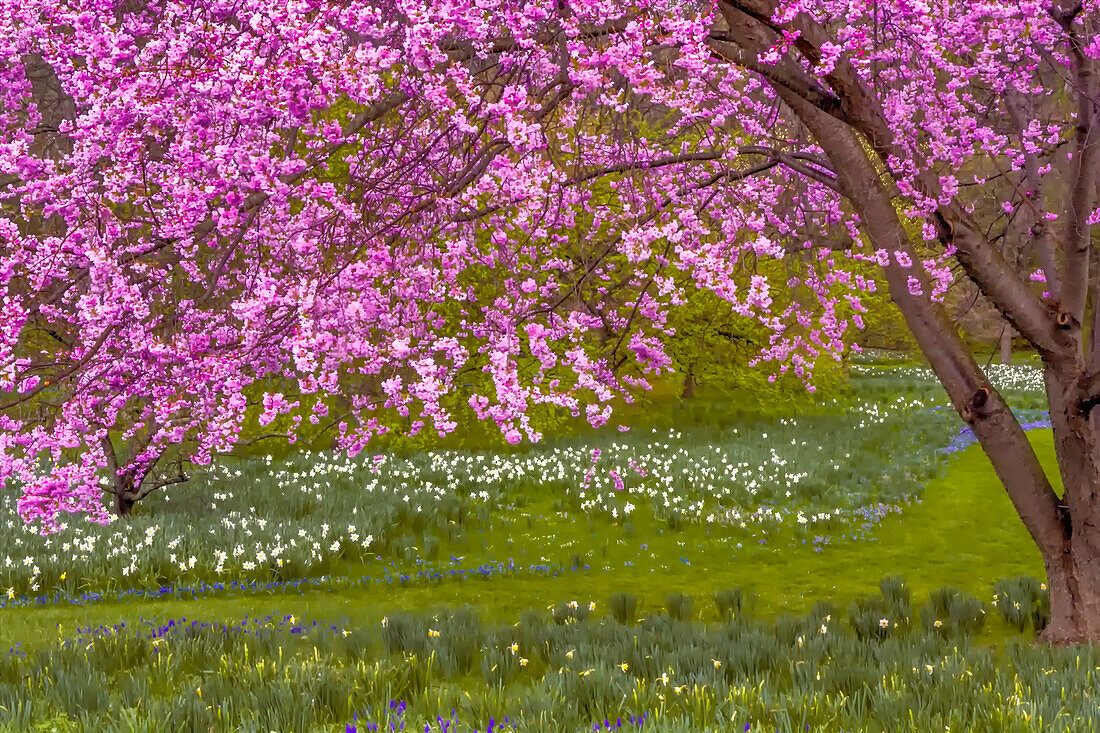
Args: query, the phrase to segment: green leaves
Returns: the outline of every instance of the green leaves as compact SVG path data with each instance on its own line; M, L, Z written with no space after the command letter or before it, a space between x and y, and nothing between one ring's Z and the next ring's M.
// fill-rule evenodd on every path
M931 593L918 624L891 626L886 633L847 630L833 607L820 603L808 613L769 621L745 617L717 624L681 621L659 612L631 626L590 613L585 621L560 623L561 610L527 611L517 625L501 619L484 620L470 609L458 608L432 614L392 613L381 624L357 628L290 617L245 620L244 624L150 623L87 630L27 653L16 651L0 657L0 729L28 729L54 720L59 731L184 729L198 721L203 730L328 731L352 722L418 729L455 716L462 731L509 717L517 731L576 730L622 719L624 729L643 717L658 731L729 729L801 730L874 729L924 731L930 723L962 729L1045 730L1040 723L1069 714L1084 727L1100 724L1091 692L1097 651L1012 645L1002 659L974 640L977 601L948 587ZM897 578L884 581L879 595L856 604L861 610L904 620L912 600ZM1027 582L1013 578L999 586L1006 595ZM923 622L936 617L950 620L941 627ZM735 594L719 593L728 608Z

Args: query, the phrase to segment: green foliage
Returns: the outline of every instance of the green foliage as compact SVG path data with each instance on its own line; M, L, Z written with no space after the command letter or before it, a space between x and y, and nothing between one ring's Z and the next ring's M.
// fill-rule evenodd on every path
M621 624L626 625L631 624L637 619L638 600L636 595L629 593L616 593L611 596L609 605L613 618Z
M519 655L503 644L501 637L495 637L486 647L481 656L480 665L482 677L489 686L499 687L512 682L519 673L521 668Z
M898 616L908 618L911 612L911 603L912 593L904 578L898 575L891 575L882 579L879 584L881 594L891 612Z
M880 581L880 595L868 596L853 601L850 607L848 616L850 625L858 638L865 641L875 640L880 641L903 634L909 629L911 617L911 593L908 587L899 576L891 576Z
M928 604L921 609L921 619L923 628L930 632L938 631L944 635L959 636L970 636L979 633L985 625L987 615L984 605L980 599L960 592L953 588L947 587L931 592Z
M706 625L657 614L630 628L605 616L562 624L558 610L526 612L518 625L484 621L468 608L428 614L391 613L382 624L362 627L271 617L230 624L152 623L89 629L28 652L14 651L0 657L0 730L115 731L314 731L391 729L483 731L491 718L518 731L578 731L622 720L624 730L644 719L643 730L874 730L923 731L944 725L960 730L1086 730L1100 726L1100 714L1093 700L1100 650L1010 645L1002 657L970 640L975 629L964 621L974 605L951 587L932 592L925 608L957 619L940 627L923 624L879 634L847 633L830 604L821 603L805 615L784 617L772 623L743 615L734 621ZM912 603L903 583L886 578L874 603L889 613Z
M1029 628L1037 632L1045 628L1050 619L1050 598L1045 584L1032 576L1018 576L998 581L994 588L993 603L1003 620L1011 626L1021 631Z
M717 591L714 595L714 599L719 621L731 621L737 618L741 614L744 597L743 589L737 588L731 589L724 589Z
M669 321L676 335L666 340L667 351L681 377L681 397L689 399L703 394L709 399L733 396L744 407L751 405L756 409L792 409L801 404L811 403L813 399L802 380L792 373L773 379L769 377L775 370L768 365L753 366L749 365L768 344L770 334L758 321L736 314L729 303L708 290L689 289L685 303L671 310ZM815 385L826 391L838 388L844 375L839 366L823 359L816 373Z
M591 610L588 605L575 601L560 602L552 607L552 616L555 623L560 624L579 623L585 621L588 617Z
M665 600L665 606L670 618L679 621L690 621L693 616L693 610L694 602L691 595L680 593L670 593Z

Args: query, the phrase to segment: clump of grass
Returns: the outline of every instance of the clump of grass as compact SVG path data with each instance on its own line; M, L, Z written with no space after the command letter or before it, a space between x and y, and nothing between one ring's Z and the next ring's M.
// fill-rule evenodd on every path
M670 618L679 621L690 621L693 616L694 601L692 595L681 593L670 593L666 598L665 603L666 609Z
M561 602L553 606L552 611L553 620L558 624L577 623L585 621L588 617L591 609L588 604L575 601Z
M431 533L425 533L422 540L423 556L429 560L435 560L439 558L440 544L440 539Z
M895 616L902 617L908 620L911 614L911 601L912 593L904 578L898 575L891 575L882 579L879 584L880 592L888 607Z
M1045 585L1032 576L1019 576L998 581L994 587L993 603L1005 623L1022 632L1029 627L1037 632L1045 628L1050 621L1050 597Z
M425 619L405 612L401 612L385 617L382 622L381 638L384 647L390 654L399 652L411 654L423 653L426 649L426 643L428 626Z
M744 598L744 594L741 588L734 588L730 589L723 589L715 592L714 599L719 621L729 622L741 615Z
M863 641L876 640L880 641L903 634L909 629L911 614L911 591L900 576L890 576L879 582L880 594L876 596L869 596L853 601L849 609L849 622L857 637Z
M986 622L986 611L983 603L976 597L962 593L953 588L947 587L931 591L927 605L921 608L921 619L923 628L927 631L953 636L971 636L981 632Z
M612 616L618 623L625 625L633 623L637 617L638 601L637 596L629 593L621 592L616 593L611 596L609 605Z
M483 679L491 686L498 687L512 682L520 671L520 656L517 651L512 651L509 645L498 643L502 640L496 639L497 643L488 644L482 654L480 661L480 668Z

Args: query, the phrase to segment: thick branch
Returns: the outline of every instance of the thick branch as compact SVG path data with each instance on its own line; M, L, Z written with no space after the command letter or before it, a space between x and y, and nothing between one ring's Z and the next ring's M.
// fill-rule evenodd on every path
M1080 402L1082 409L1086 414L1092 410L1096 405L1100 404L1100 372L1089 374L1082 378L1079 384L1080 392Z
M823 78L830 88L825 90L808 77L812 94L801 93L794 85L784 85L818 108L851 125L865 136L877 153L885 160L894 140L877 96L868 87L847 58L841 56L835 63L832 71ZM761 43L760 33L766 30L771 36L786 28L799 34L794 46L811 64L820 62L822 45L833 40L829 32L806 13L799 13L782 29L771 22L777 7L775 0L721 0L723 14L732 29L737 29L735 42L756 57L771 45ZM755 28L756 32L745 33L746 28ZM767 77L760 69L752 68L758 72Z
M1076 123L1072 169L1068 182L1069 190L1063 238L1063 260L1061 300L1062 310L1081 325L1084 321L1089 275L1091 245L1090 226L1086 222L1094 206L1097 181L1097 168L1100 164L1100 137L1096 129L1095 90L1095 63L1082 49L1082 39L1070 28L1075 14L1071 8L1059 11L1056 17L1066 30L1070 40L1071 54L1074 64L1075 91L1077 100Z
M478 48L467 42L457 42L443 48L450 56L451 60L458 62L464 62L480 56L493 56L521 49L514 38L503 37L493 41L488 47ZM587 29L576 36L577 40L592 40L624 32L634 19L633 17L625 17ZM553 30L534 35L533 41L546 46L554 42L561 31Z
M783 87L797 94L821 109L839 111L841 100L837 95L819 85L810 77L792 64L772 65L761 63L756 52L740 46L736 36L728 31L716 30L709 34L712 49L719 58L755 72L767 79L771 83Z
M1058 508L1059 500L1021 427L1002 397L991 387L941 305L933 302L926 293L915 293L908 287L908 278L913 271L921 281L921 272L902 268L893 262L884 268L891 295L932 368L947 391L956 410L968 422L985 450L1026 528L1046 557L1056 557L1068 541ZM777 93L784 99L823 147L838 175L838 184L858 212L865 232L876 248L913 255L909 237L866 150L850 128L786 89L776 88Z
M133 502L139 501L153 492L174 484L185 483L191 479L183 472L181 464L178 474L155 483L151 484L143 484L137 491L128 491L123 493L122 497L127 500Z
M788 168L831 188L835 188L835 174L829 167L828 163L815 154L802 152L789 153L770 147L758 145L748 145L736 149L737 155L759 155L778 162ZM623 162L586 171L568 180L565 185L577 185L605 175L640 170L650 170L674 165L698 162L712 162L726 158L726 152L722 150L708 150L639 161Z
M607 175L638 170L649 170L668 166L693 162L706 162L720 160L725 153L721 150L712 150L693 153L667 156L650 160L623 162L586 171L568 180L565 185L576 185Z
M955 238L960 260L970 276L1013 324L1021 334L1041 350L1051 352L1064 345L1054 332L1048 311L987 239L974 230L964 227L958 214L952 208L940 211L941 218L956 226ZM819 97L783 80L774 86L786 100L794 94L803 102L827 113L837 120L851 125L868 140L884 165L895 152L894 138L877 99L850 65L841 59L826 78L843 104L821 104ZM772 0L723 0L724 14L730 29L731 39L751 53L760 53L776 30L769 21L776 6ZM788 27L799 32L798 50L812 61L820 57L820 47L830 39L829 33L805 13L796 16ZM917 176L916 184L927 197L938 198L938 182L930 175ZM1099 160L1089 164L1089 170L1094 171ZM1087 261L1082 275L1087 278Z
M53 383L58 383L68 378L88 363L100 349L114 330L114 326L108 326L100 335L96 342L90 346L86 354L77 362L53 377L53 380L46 380L29 392L4 404L0 404L0 413L30 400Z

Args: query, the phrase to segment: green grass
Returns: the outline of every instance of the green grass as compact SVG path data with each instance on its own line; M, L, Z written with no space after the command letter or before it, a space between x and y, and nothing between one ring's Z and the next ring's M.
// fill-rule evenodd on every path
M948 584L987 598L997 579L1023 574L1042 575L1041 560L986 459L977 447L970 447L952 459L945 475L929 482L921 503L909 506L899 518L888 518L872 532L874 539L836 543L817 553L810 545L787 545L777 538L764 546L750 545L734 557L718 532L708 537L704 527L690 526L678 532L660 528L652 518L638 518L633 537L626 537L621 527L592 530L584 523L549 525L534 535L541 550L552 533L559 544L595 545L588 571L568 571L556 577L521 576L489 581L471 580L285 595L169 601L5 609L0 615L0 637L32 641L56 638L56 626L95 625L145 617L223 620L249 614L290 613L317 618L347 618L355 624L372 623L393 609L422 609L467 603L501 618L516 618L526 607L540 608L564 599L595 600L602 608L611 592L626 591L639 595L644 610L662 602L669 592L692 593L701 599L720 587L744 587L756 595L756 613L767 616L785 612L803 612L818 599L842 602L873 591L881 577L895 573L903 575L918 596ZM1053 469L1053 446L1049 431L1034 431L1030 438L1049 469ZM549 559L568 562L572 548L560 549ZM371 568L349 565L339 569L353 576ZM518 511L510 525L529 532ZM644 563L639 547L644 543L655 557ZM501 526L493 542L506 543L507 526ZM611 536L606 559L598 538ZM536 513L546 508L536 501L524 510ZM636 560L634 568L622 566L627 557ZM441 556L456 548L443 546ZM691 566L678 561L686 556Z
M20 523L10 494L0 504L9 514L0 524L0 607L38 603L44 593L79 598L102 593L139 595L165 587L190 588L213 583L265 583L337 575L357 577L405 572L419 560L450 566L450 556L462 557L467 568L491 560L590 566L601 570L633 562L642 573L665 573L678 564L711 565L716 556L740 564L762 540L768 548L860 536L868 529L867 512L876 508L900 509L944 464L938 449L954 424L923 395L899 395L884 386L865 398L823 401L808 415L723 417L712 410L676 410L677 428L604 433L598 441L564 440L511 453L456 451L349 457L328 453L299 455L289 460L222 461L189 483L143 501L130 519L103 527L75 520L47 539Z
M971 633L988 621L977 599L955 595L951 612L913 608L902 585L892 581L847 613L820 603L806 615L763 622L739 611L705 624L658 612L614 621L562 603L551 613L526 612L516 624L490 620L467 608L432 615L395 613L374 628L352 628L290 617L255 619L231 625L145 624L83 631L50 648L0 657L0 729L70 731L354 731L398 729L484 731L489 719L512 718L505 731L579 731L607 721L646 719L645 729L665 732L687 730L827 731L935 729L1017 731L1095 729L1100 713L1091 697L1097 686L1098 649L1058 649L1012 644L1001 654L972 641ZM880 627L882 616L898 623Z
M337 523L358 506L357 526L379 534L370 552L337 553L301 570L329 575L321 589L304 592L246 592L178 600L11 605L0 610L0 640L21 643L31 662L0 664L0 722L28 690L39 730L207 730L206 720L249 720L248 729L344 731L348 712L368 706L380 722L391 699L407 699L420 724L454 708L467 723L504 711L523 711L521 730L572 730L617 714L652 712L646 730L722 730L748 722L754 730L929 730L1074 730L1060 715L1092 715L1083 691L1097 690L1094 656L1029 647L1030 631L1022 633L990 614L978 636L942 638L913 608L909 631L896 638L869 640L886 611L878 586L884 576L903 575L918 606L944 585L975 595L966 608L990 602L995 581L1025 574L1042 577L1041 560L983 453L974 445L944 461L934 448L946 443L955 424L920 410L879 421L879 408L863 408L855 422L821 413L796 420L750 416L716 428L712 408L679 414L683 438L613 437L602 445L621 462L641 454L660 462L665 440L671 474L683 463L711 476L705 444L724 438L719 450L749 466L763 496L789 519L738 526L704 521L705 512L672 516L653 505L667 497L693 500L709 488L693 477L653 494L608 490L606 477L599 506L581 507L575 480L539 482L537 475L492 481L472 470L461 475L471 486L449 486L439 513L409 509L432 493L372 495L385 513L365 518L361 481L335 478L323 490L340 499L312 505L312 477L281 485L262 462L250 466L237 484L227 475L155 506L165 514L136 519L133 535L159 517L166 536L183 536L180 557L200 552L204 529L221 515L204 497L218 491L233 510L262 507L283 532ZM487 686L477 663L451 672L425 667L425 656L455 654L450 641L433 646L422 631L438 624L456 638L470 631L445 610L469 606L481 616L476 655L513 665L504 645L515 633L530 664L510 682ZM619 592L637 596L648 652L684 674L692 689L670 699L649 675L626 674L615 666L635 652L610 617L612 596ZM732 587L748 591L750 624L731 628L669 623L662 610L673 592L693 597L695 619L715 619L714 592ZM173 662L141 630L170 619L233 624L244 618L272 617L273 630L237 645L208 630L169 639ZM360 582L452 566L452 554L466 567L512 558L520 567L536 563L559 570L390 584ZM869 377L862 389L891 405L899 393L916 400L935 399L921 377L901 370ZM865 526L830 520L808 527L789 521L791 514L844 504L847 510L871 509L880 501L897 510ZM589 622L556 627L545 610L572 600L597 604ZM291 636L289 618L332 622L352 635L337 638ZM1028 434L1050 475L1057 477L1050 431ZM271 540L272 526L228 529L220 541ZM316 699L326 685L346 696L310 712L301 707L302 695ZM395 642L380 625L384 616L420 631ZM456 473L436 473L426 458L416 481L439 485ZM101 719L105 697L95 688L110 673L111 714ZM608 513L629 497L640 505L628 519ZM794 639L815 632L824 622L832 631L803 648ZM762 470L773 446L789 463ZM66 566L63 552L42 577L53 578ZM68 585L103 582L69 571ZM121 624L127 629L104 634L77 630ZM867 612L854 621L847 609L859 598ZM712 664L717 657L739 666L736 675ZM583 651L567 664L560 657L569 645ZM918 503L899 500L924 483ZM471 499L477 488L488 488L490 500ZM752 504L734 492L730 507ZM927 663L943 680L920 675ZM823 622L823 601L837 609ZM128 583L158 582L154 573ZM285 649L293 660L272 664ZM643 653L631 665L649 665ZM59 553L55 544L35 552Z

